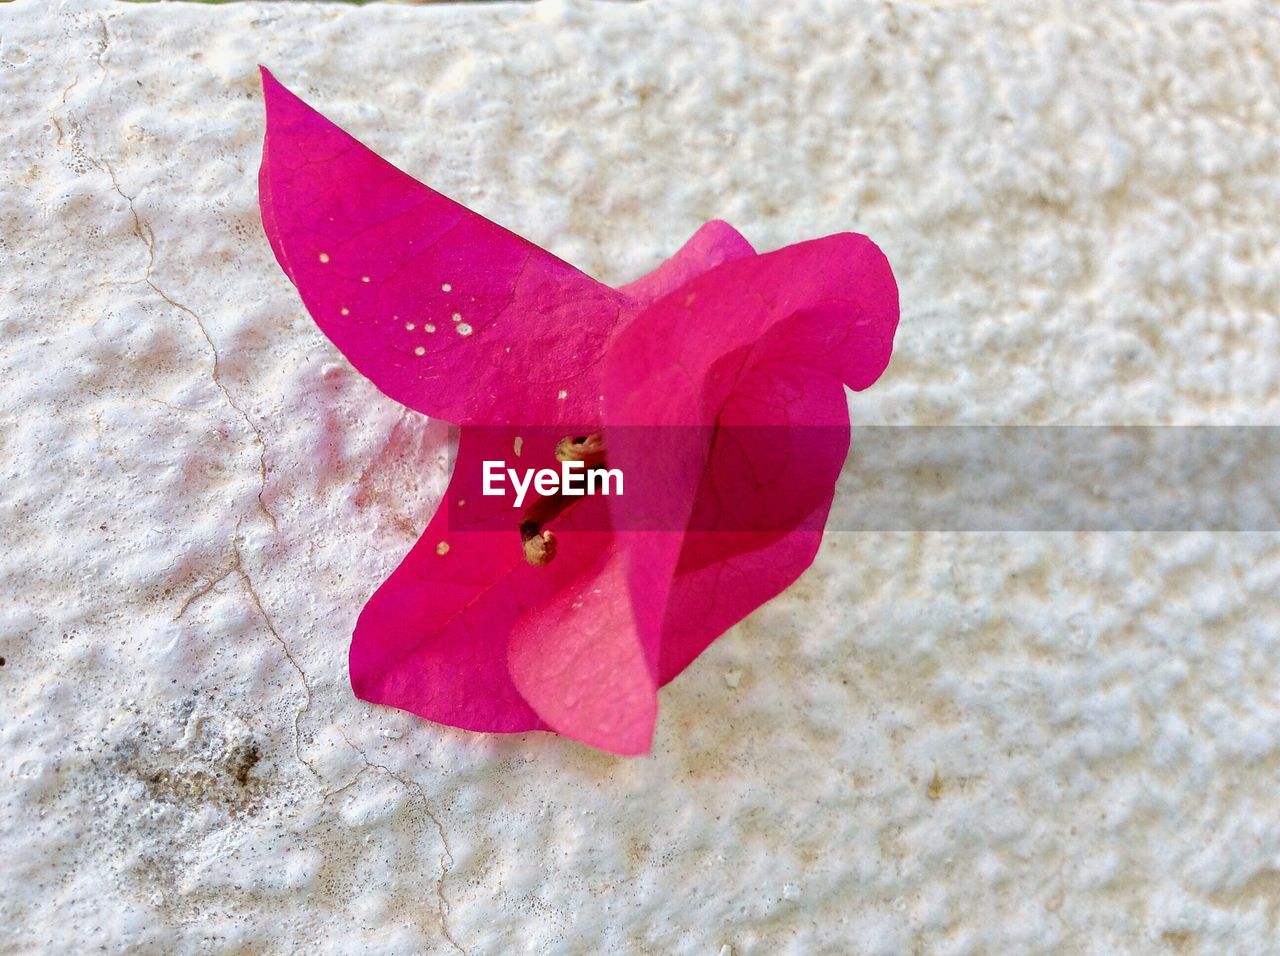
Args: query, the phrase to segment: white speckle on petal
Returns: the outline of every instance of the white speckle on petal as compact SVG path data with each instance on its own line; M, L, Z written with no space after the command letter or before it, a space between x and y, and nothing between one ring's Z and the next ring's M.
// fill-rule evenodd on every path
M435 325L430 323L424 323L423 329L428 333L432 333L436 331Z
M460 322L462 318L462 314L454 312L451 317L454 322Z
M448 283L444 283L441 287L442 291L447 293L452 291L452 286Z
M436 553L441 556L445 555L449 552L450 548L449 544L444 541L440 541L436 548Z
M457 327L458 334L465 337L470 335L473 331L472 327L466 323L460 323Z
M414 349L414 354L417 356L423 356L425 353L425 347L419 346Z
M340 311L341 316L347 316L350 314L350 310L344 306Z
M460 499L457 503L458 508L459 507L463 507L466 503L464 499Z
M371 277L366 275L361 278L362 283L370 283L371 281Z
M562 389L557 393L557 397L559 400L563 400L567 398L567 391Z
M406 322L404 327L408 331L413 331L415 328L415 324L411 322Z
M326 264L330 262L330 257L328 253L322 252L319 255L319 260L322 264Z

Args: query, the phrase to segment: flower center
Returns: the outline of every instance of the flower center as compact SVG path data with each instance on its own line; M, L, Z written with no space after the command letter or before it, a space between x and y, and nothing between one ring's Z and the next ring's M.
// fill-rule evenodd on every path
M558 491L551 495L541 497L526 508L519 529L525 559L532 566L541 567L550 563L555 557L557 545L554 533L545 529L546 525L568 509L582 496L577 494L567 495ZM566 436L557 443L555 457L560 461L582 461L589 471L604 467L605 446L602 433L595 433L585 436Z

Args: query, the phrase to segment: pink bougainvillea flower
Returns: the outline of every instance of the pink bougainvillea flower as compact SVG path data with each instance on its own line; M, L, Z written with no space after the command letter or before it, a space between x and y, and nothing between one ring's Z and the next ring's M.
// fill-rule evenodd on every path
M321 329L360 371L398 403L460 426L452 484L420 541L362 610L350 652L351 681L358 696L450 725L488 733L549 730L619 754L647 752L657 716L657 693L720 634L792 583L813 560L850 441L846 392L869 387L887 366L898 316L897 288L886 259L867 237L841 233L760 255L725 222L709 222L656 271L620 289L607 288L553 255L414 180L313 110L263 70L268 127L259 181L263 224L277 259ZM605 463L625 475L624 493L564 499L545 493L522 503L481 493L486 460L533 470L555 466L558 456Z

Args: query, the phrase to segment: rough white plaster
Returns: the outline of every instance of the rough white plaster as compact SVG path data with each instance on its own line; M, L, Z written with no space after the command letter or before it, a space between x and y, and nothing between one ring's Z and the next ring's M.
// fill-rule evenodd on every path
M656 264L706 218L727 217L762 249L849 227L873 235L897 267L904 306L896 356L883 381L852 404L858 421L880 423L1280 423L1280 20L1269 2L590 2L409 7L250 3L215 6L24 0L0 6L0 575L0 951L11 952L923 953L1280 953L1280 548L1274 535L833 534L803 581L723 639L666 692L653 757L619 760L549 736L486 739L355 702L345 679L345 648L357 611L424 526L445 479L444 427L399 410L352 371L316 330L273 260L258 226L255 175L262 128L258 61L409 171L606 279L621 282Z

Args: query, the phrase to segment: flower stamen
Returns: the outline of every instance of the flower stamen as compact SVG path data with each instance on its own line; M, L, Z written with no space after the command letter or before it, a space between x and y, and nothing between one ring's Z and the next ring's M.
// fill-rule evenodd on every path
M560 461L581 461L590 468L604 464L605 447L603 435L597 432L586 436L566 437L560 440L557 444L555 452L556 459Z
M553 532L546 530L545 526L569 508L582 496L578 494L567 495L558 491L552 494L538 499L527 508L519 529L525 559L531 566L542 567L550 563L556 555L557 542ZM593 433L586 436L566 436L557 443L555 457L560 461L582 461L589 471L604 467L605 446L602 433Z

